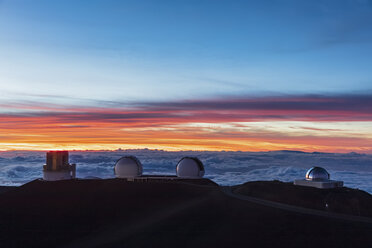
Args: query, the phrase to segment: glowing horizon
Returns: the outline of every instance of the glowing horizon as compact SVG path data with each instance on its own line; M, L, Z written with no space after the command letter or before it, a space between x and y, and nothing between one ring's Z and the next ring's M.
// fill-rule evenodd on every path
M296 150L310 152L316 151L327 152L349 152L372 153L372 111L367 107L371 103L372 97L367 95L315 96L299 96L263 97L231 97L186 101L128 103L110 102L110 106L77 106L49 105L43 102L23 104L13 102L12 112L1 111L0 116L1 120L0 127L0 150L53 150L57 149L72 150L103 150L130 149L157 149L174 151L178 150L247 151Z

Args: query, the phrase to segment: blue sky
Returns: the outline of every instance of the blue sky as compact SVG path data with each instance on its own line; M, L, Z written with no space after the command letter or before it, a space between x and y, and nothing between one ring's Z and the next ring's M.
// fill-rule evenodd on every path
M70 97L84 99L141 101L152 100L189 99L225 95L341 93L350 93L370 92L372 85L372 44L372 1L29 1L0 1L0 88L3 98L37 98L41 95Z
M176 150L236 150L253 151L286 150L372 153L372 71L372 0L308 1L220 1L216 0L180 1L80 1L0 0L0 150L98 149L141 148Z

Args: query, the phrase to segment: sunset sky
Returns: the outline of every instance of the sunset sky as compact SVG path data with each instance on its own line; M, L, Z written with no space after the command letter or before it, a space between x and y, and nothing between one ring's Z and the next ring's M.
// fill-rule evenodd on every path
M287 150L372 153L372 0L334 1L192 1L80 1L0 0L0 150L40 150L63 149L90 150L143 148L173 150L231 150L254 151Z

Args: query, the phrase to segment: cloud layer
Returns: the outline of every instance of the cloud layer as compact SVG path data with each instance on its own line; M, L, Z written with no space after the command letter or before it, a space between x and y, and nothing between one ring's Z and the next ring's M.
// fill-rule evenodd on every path
M113 168L116 160L125 155L135 155L141 160L145 174L159 174L174 175L177 162L184 156L196 156L202 160L206 169L206 177L222 185L233 185L255 180L273 180L292 181L299 178L304 178L306 171L313 166L322 166L330 172L332 179L345 181L347 187L359 188L372 193L372 155L366 155L354 153L343 154L327 153L309 153L290 151L260 152L201 152L191 151L173 152L150 150L127 150L120 151L70 152L70 162L77 163L77 176L81 178L92 176L104 178L114 177ZM45 152L31 152L13 151L11 152L0 152L0 185L20 185L34 179L42 177L42 166L45 162Z

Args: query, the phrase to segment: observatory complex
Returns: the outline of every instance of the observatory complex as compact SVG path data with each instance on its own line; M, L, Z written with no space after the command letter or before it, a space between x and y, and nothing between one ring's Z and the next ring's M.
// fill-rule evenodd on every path
M307 171L305 179L300 179L294 180L294 185L313 187L318 188L323 188L321 189L327 188L331 188L342 187L343 185L343 181L340 181L330 180L330 175L324 168L320 167L313 167Z
M328 172L324 168L316 167L309 169L305 180L296 180L295 184L281 181L252 181L237 185L222 186L204 177L205 170L201 161L194 157L185 157L174 163L172 175L147 175L139 159L134 156L124 156L114 153L118 160L110 164L111 178L102 179L90 176L86 179L75 179L75 165L69 163L68 152L54 151L48 152L44 172L44 180L37 179L18 187L0 187L0 247L56 247L155 247L199 248L210 247L216 248L235 247L372 247L372 196L366 192L343 187L332 189L322 189L341 186L342 182L332 181ZM80 162L89 160L82 156Z
M74 164L69 164L69 156L68 151L49 151L46 155L46 163L43 167L43 179L47 181L53 181L70 179L74 179L76 176L76 165Z
M138 158L134 156L123 156L115 163L114 170L115 177L129 181L135 182L176 180L183 179L199 179L203 178L205 171L203 163L197 157L184 157L176 164L176 175L143 175L143 168L142 164ZM76 178L76 164L69 164L69 156L68 151L49 151L46 155L46 163L43 167L43 179L47 181L67 180ZM300 179L294 180L294 185L312 187L324 189L327 188L343 187L343 182L341 181L330 180L330 175L323 167L313 167L307 171L305 179ZM86 179L100 179L96 177L90 177Z
M137 157L133 156L124 156L117 161L114 168L115 177L125 179L128 181L134 181L161 180L173 180L185 178L190 179L198 179L203 177L205 172L203 164L198 158L194 157L185 157L181 159L178 163L176 167L176 176L168 175L142 175L143 168L141 163Z
M205 173L204 165L197 157L183 157L178 163L176 167L176 175L143 175L143 167L139 159L134 156L123 156L115 163L114 172L116 178L126 179L128 181L166 180L187 179L199 179L203 177ZM76 178L76 164L70 164L68 151L49 151L46 155L46 163L43 167L43 179L47 181L52 181L74 179ZM93 177L94 180L99 178ZM86 178L90 179L91 177Z

